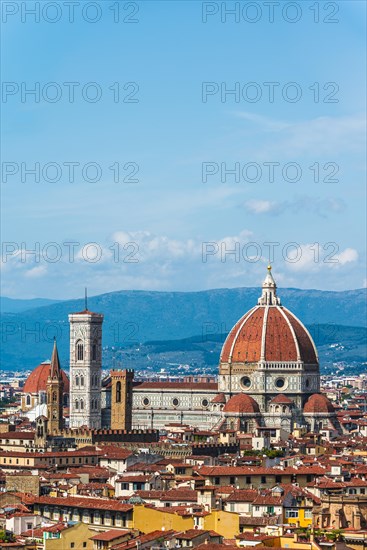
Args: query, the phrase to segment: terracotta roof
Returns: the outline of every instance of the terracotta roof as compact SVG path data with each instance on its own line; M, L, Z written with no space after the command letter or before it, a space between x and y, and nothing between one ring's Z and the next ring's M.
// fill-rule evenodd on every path
M196 529L190 529L182 533L177 535L176 537L177 539L192 540L197 537L206 534L210 535L211 534L208 530ZM216 535L219 536L221 535Z
M149 533L135 538L131 540L113 545L112 548L114 550L123 550L142 546L157 539L168 539L172 538L175 533L175 530L168 530L164 531L160 530L156 530Z
M129 533L130 531L128 530L124 530L112 529L107 531L98 534L90 538L90 540L109 541L119 538Z
M303 413L335 413L335 409L330 401L325 395L321 394L312 394L309 398L304 406Z
M84 311L76 312L75 312L70 315L90 315L99 316L103 316L103 314L93 312L87 309L82 310Z
M23 387L23 393L37 393L40 391L46 391L47 387L47 380L50 375L51 369L51 361L46 362L42 363L35 368L28 377ZM69 393L69 380L65 372L62 370L63 389L64 393Z
M195 471L204 476L239 476L244 475L248 476L255 475L280 475L278 476L289 475L325 475L327 469L316 464L316 466L311 466L289 467L283 469L274 467L266 468L268 467L246 466L202 466Z
M252 502L257 498L258 494L258 490L252 489L243 489L241 490L236 490L231 493L225 500L227 501L225 502Z
M176 489L172 489L168 491L152 490L149 491L139 490L134 493L139 496L144 500L146 499L151 500L169 501L172 502L176 501L183 502L197 502L197 491L195 490L183 488Z
M124 460L133 455L132 451L113 445L103 445L101 448L102 453L103 453L100 459L104 458L113 459L120 459Z
M244 393L240 393L230 398L224 407L222 412L229 413L259 413L260 411L258 403L250 396Z
M276 396L270 401L270 403L275 404L294 404L294 402L289 398L283 394L280 394Z
M37 497L34 497L33 502L37 504L74 507L79 508L89 508L99 510L112 510L116 511L127 512L134 509L132 505L122 503L117 500L97 498L79 497L56 497L41 496Z
M205 543L198 545L195 550L229 550L234 549L238 550L238 546L236 544L232 545L223 544L209 543Z
M226 403L226 399L224 393L219 393L213 398L211 402L214 403Z

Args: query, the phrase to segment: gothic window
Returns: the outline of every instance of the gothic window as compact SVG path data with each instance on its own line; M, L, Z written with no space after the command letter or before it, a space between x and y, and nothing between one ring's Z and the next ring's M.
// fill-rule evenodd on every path
M79 410L79 402L77 399L75 402L75 409L78 410Z
M76 357L77 361L83 361L84 357L84 347L82 342L80 341L79 340L76 344Z
M52 394L52 401L55 402L57 401L57 393L54 391Z
M116 385L116 402L119 403L121 402L121 383L119 380Z
M32 396L28 395L26 397L26 404L27 406L31 404L31 397Z
M82 398L80 401L80 409L83 410L84 408L84 402Z
M80 383L79 376L76 376L75 381L76 386L79 386Z
M83 386L84 386L84 376L81 376L80 379L80 385Z
M92 359L93 361L97 360L97 344L94 342L92 346Z

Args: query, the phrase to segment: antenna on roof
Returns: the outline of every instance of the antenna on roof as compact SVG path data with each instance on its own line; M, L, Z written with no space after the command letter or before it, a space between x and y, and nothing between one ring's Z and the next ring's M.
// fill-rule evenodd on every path
M85 310L88 310L87 303L87 287L85 287Z

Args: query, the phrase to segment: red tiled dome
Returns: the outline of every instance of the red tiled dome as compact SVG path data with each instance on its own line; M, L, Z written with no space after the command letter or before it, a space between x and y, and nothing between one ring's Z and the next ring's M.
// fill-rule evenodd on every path
M258 413L260 412L258 403L250 396L244 393L240 393L230 398L226 405L225 405L222 412L233 413Z
M24 385L23 389L23 393L37 393L40 391L46 391L47 381L50 374L51 367L51 363L49 361L41 364L34 369L28 377ZM63 388L63 393L69 393L69 380L65 372L62 370Z
M219 403L221 404L226 403L226 399L224 393L219 393L213 398L211 402L214 403Z
M304 405L303 413L335 413L334 407L330 401L327 397L321 394L312 394Z
M221 354L221 363L256 363L260 361L273 362L291 362L302 361L306 364L314 365L318 363L316 348L310 335L302 323L286 308L280 305L280 301L276 294L276 286L269 267L269 272L263 284L263 293L257 305L243 316L236 324L230 332L223 346Z

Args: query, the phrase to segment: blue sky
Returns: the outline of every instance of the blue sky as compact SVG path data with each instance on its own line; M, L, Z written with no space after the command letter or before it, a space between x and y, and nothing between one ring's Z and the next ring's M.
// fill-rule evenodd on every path
M276 3L274 23L270 23L266 3L257 1L259 21L251 24L241 12L239 23L229 14L222 23L219 3L138 1L137 23L114 22L111 8L119 3L108 0L96 3L101 17L95 24L84 19L94 17L93 6L84 18L79 4L75 6L74 23L69 23L66 2L59 1L60 22L50 23L55 13L52 7L34 23L34 16L22 12L25 2L9 2L3 17L2 58L3 77L2 118L3 165L2 188L2 295L18 298L36 297L71 298L80 296L87 285L91 294L124 289L183 290L259 285L269 258L269 242L274 243L274 274L280 286L341 290L365 286L365 71L365 2L318 2L320 21L315 23L314 2L295 2L302 14L295 24L284 19L296 17L292 7L282 15L286 2ZM118 163L123 177L135 170L137 182L115 181L111 166ZM40 84L40 101L28 94L22 102L21 90ZM85 93L102 92L99 102L86 101L80 91L90 82ZM93 166L84 178L82 168L90 162L99 167L99 181L93 182ZM202 99L203 82L211 82L219 91ZM120 2L120 20L134 10L134 3ZM58 163L61 179L52 183L52 167L44 171L49 163ZM40 182L24 171L39 162ZM76 82L74 103L69 102L67 82ZM239 178L223 172L220 166L240 169ZM67 163L76 162L74 182L70 181ZM53 93L62 90L59 102L46 101ZM269 82L275 82L274 101L269 101ZM203 181L203 162L214 172ZM219 10L203 23L203 10ZM274 163L274 181L269 181L269 163ZM75 243L73 262L66 241ZM241 96L223 93L236 87ZM298 102L291 102L294 93L303 94ZM119 86L120 102L114 102L114 94ZM120 101L128 94L138 102ZM338 23L325 23L323 18L338 19ZM212 252L203 262L203 249ZM237 3L224 3L230 10ZM27 253L39 246L40 253ZM248 19L255 16L249 7ZM36 2L26 2L28 10ZM259 101L251 101L257 92ZM224 254L235 249L236 255ZM246 2L238 3L242 11Z

